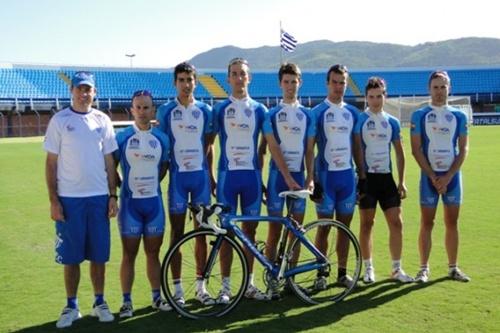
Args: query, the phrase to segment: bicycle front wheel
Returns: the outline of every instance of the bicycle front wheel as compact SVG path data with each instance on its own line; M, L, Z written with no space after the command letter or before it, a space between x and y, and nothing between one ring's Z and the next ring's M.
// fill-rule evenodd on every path
M169 249L163 260L161 272L161 280L162 290L166 298L176 311L183 316L194 319L215 316L221 316L232 310L241 299L246 288L248 277L248 266L241 246L231 238L225 235L218 235L211 230L195 230L185 235ZM218 298L219 293L222 288L222 276L230 278L229 291L224 297ZM200 288L205 291L204 296L199 293Z
M289 278L287 282L296 295L305 302L312 304L319 304L325 302L336 302L345 298L355 287L360 275L361 265L360 247L356 238L350 229L340 222L333 220L318 220L304 226L304 235L328 260L328 264L323 268L299 273ZM318 258L295 238L291 244L288 254L288 269L298 266L318 263ZM337 280L338 268L344 268L347 275L351 277L353 283L349 285Z

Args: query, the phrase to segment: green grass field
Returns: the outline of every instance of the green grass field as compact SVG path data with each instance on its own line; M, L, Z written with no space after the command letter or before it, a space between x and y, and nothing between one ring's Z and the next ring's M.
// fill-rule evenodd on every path
M440 209L434 231L430 283L423 285L401 285L389 281L390 265L387 241L387 227L380 213L374 231L374 261L378 282L367 287L362 285L343 302L324 306L307 306L291 295L277 302L262 303L253 301L244 301L231 313L223 318L199 321L181 318L174 313L152 313L150 306L150 292L145 273L144 254L139 256L136 268L136 280L133 293L136 316L128 320L103 325L88 316L93 300L92 290L88 276L88 264L83 265L79 296L80 307L84 318L74 324L71 330L75 332L238 332L280 332L284 331L337 332L498 332L500 325L500 220L495 207L500 197L500 189L493 176L500 171L500 127L471 127L470 138L470 154L463 167L465 198L460 220L461 240L459 261L462 268L473 280L467 284L447 280L447 261L443 243L443 226ZM54 226L49 217L49 208L44 177L45 154L39 139L0 139L0 332L56 332L55 321L65 303L62 267L54 263L53 256ZM407 159L407 183L410 197L403 202L405 229L403 262L405 270L413 275L418 269L417 239L419 223L418 196L418 169L409 151L408 130L405 130L405 147ZM112 254L107 273L106 298L113 311L117 311L121 303L121 295L118 271L121 252L116 220L112 222ZM358 234L359 219L356 214L351 228ZM266 226L260 226L258 239L265 240ZM314 219L313 205L308 205L308 220ZM164 245L162 255L167 251Z

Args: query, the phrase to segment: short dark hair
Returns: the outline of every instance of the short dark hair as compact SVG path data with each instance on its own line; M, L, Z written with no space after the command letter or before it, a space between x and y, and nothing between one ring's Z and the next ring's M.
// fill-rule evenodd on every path
M380 77L378 77L374 76L369 78L365 87L365 95L367 95L367 94L370 89L374 89L379 88L383 89L385 95L386 91L386 87L387 87L385 80Z
M337 74L344 75L349 75L349 73L348 68L344 65L340 64L336 64L332 66L331 66L327 72L326 81L329 82L330 76L330 75L332 72Z
M247 60L243 58L239 57L237 57L232 59L231 59L228 65L228 77L230 74L230 70L231 66L237 64L241 64L246 65L249 69L249 64Z
M193 75L196 80L196 68L191 64L187 62L183 62L175 66L174 73L174 81L176 81L179 73L184 73L193 74Z
M279 76L279 82L281 82L284 74L296 75L300 80L301 76L301 71L297 64L291 63L283 63L280 67L278 74Z
M428 82L428 86L430 87L431 83L432 80L438 77L443 77L450 85L451 81L450 78L447 72L443 70L437 70L435 71L434 71L430 74Z

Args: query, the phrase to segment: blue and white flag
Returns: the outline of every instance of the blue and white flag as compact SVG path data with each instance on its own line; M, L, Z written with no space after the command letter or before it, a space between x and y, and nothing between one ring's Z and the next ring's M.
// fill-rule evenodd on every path
M280 43L282 48L287 52L294 52L298 42L297 41L294 37L285 31L283 30L281 30L281 39Z

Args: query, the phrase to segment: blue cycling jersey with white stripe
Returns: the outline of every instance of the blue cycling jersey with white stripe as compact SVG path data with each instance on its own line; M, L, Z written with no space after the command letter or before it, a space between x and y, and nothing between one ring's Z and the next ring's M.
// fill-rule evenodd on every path
M345 103L335 104L326 99L324 101L311 110L313 111L316 123L316 138L318 146L318 155L316 161L316 166L318 171L337 171L346 170L352 168L352 153L353 137L352 137L354 126L358 118L360 111L355 107Z
M366 108L365 112L361 113L355 126L354 133L361 135L362 146L364 155L365 165L365 169L370 173L391 173L391 142L401 139L400 134L400 124L398 119L383 111L375 113Z
M264 128L264 122L267 112L267 108L263 105L248 97L239 100L231 96L226 100L215 105L214 110L214 129L219 133L220 151L220 156L218 170L255 170L260 169L258 161L257 149L259 132L261 131L265 134L273 132L270 128Z
M184 172L204 170L208 168L204 150L205 140L205 135L212 133L212 110L207 104L197 101L185 108L177 99L158 108L156 119L159 121L159 129L168 135L172 146L171 153L171 172Z
M466 114L460 110L451 106L446 105L442 107L428 106L414 112L411 118L411 135L420 135L422 142L422 149L431 167L435 171L448 171L458 153L458 136L468 135L467 118Z
M271 123L265 127L271 127L275 138L279 145L288 168L290 172L298 172L304 170L304 157L307 145L307 139L315 136L315 126L311 111L298 103L292 104L281 103L269 111L269 115L265 121ZM273 159L270 160L270 168L273 170L278 169Z
M117 134L116 138L119 149L114 152L115 159L120 161L123 178L120 195L127 198L148 198L157 196L161 194L159 175L161 164L169 160L168 156L170 147L168 137L157 128L153 128L146 131L139 130L134 124Z

